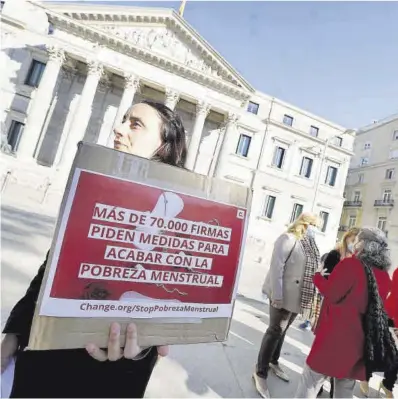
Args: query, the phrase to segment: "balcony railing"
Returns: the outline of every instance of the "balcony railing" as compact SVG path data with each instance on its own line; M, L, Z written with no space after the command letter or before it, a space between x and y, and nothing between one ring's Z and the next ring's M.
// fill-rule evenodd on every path
M345 201L344 203L344 207L362 207L362 201L358 200L353 200L355 201Z
M339 226L338 231L340 232L344 232L348 231L348 226Z
M394 199L383 199L381 200L375 200L374 206L377 207L393 207L394 205Z

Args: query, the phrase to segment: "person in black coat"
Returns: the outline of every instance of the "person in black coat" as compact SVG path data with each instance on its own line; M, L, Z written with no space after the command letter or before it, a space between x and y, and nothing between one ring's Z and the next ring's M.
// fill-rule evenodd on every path
M324 277L327 279L328 277L333 271L336 265L344 258L349 257L353 255L354 251L353 245L356 237L360 231L357 227L353 227L346 232L343 236L341 241L337 244L336 248L327 253L322 256L321 261L323 264L325 270L326 268L326 273ZM315 334L315 332L321 309L321 305L320 303L315 315L313 325L313 330ZM334 388L333 381L332 377L330 380L331 387L330 394L330 398L333 398ZM318 396L323 393L323 387L321 387Z
M168 347L152 347L142 351L137 344L137 333L134 324L129 324L124 344L120 342L120 325L115 322L111 325L107 351L89 343L85 349L52 350L40 351L25 350L28 343L35 308L48 259L48 252L47 257L24 295L12 310L3 330L5 336L2 342L1 367L3 372L13 357L16 357L14 380L11 397L52 398L78 397L82 398L127 397L143 397L153 369L159 357L167 354ZM115 149L180 167L184 166L186 155L185 130L179 116L164 105L150 102L142 102L131 107L127 112L120 126L115 129Z

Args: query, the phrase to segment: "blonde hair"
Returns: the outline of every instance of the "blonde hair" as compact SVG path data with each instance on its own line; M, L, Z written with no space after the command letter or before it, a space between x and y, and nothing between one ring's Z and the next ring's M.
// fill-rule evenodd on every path
M337 243L336 248L340 253L341 255L345 257L348 251L347 244L347 240L350 238L355 237L359 234L360 230L360 229L356 227L352 227L344 234L341 240Z
M318 226L320 221L317 215L308 212L306 213L302 213L294 222L288 229L287 232L290 233L294 234L297 239L302 239L305 234L307 225L311 225Z

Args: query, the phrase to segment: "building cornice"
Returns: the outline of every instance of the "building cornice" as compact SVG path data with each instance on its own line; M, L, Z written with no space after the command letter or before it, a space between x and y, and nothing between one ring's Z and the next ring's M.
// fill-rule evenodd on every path
M340 130L343 134L347 129L347 128L327 120L322 117L300 108L292 104L286 102L282 100L271 96L256 90L255 96L259 97L270 102L274 102L275 104L280 105L284 107L314 120L334 129Z
M11 17L4 14L0 14L0 19L2 24L6 24L19 29L26 29L26 24Z
M327 142L327 140L323 140L319 138L315 137L312 136L307 133L284 124L278 121L271 119L266 119L265 122L273 125L287 130L304 138L308 139L321 146L325 146ZM336 146L332 144L328 144L328 148L335 150L351 157L354 155L354 152L350 150L343 147Z
M374 164L363 166L354 167L349 169L348 173L361 172L366 172L367 170L380 168L382 167L384 168L390 166L396 166L398 162L397 163L397 159L390 159L387 161L381 162Z
M357 134L358 135L360 135L381 127L392 122L396 120L398 121L398 113L391 115L381 120L358 129Z
M36 4L44 9L54 27L93 42L98 43L125 55L129 55L166 70L173 72L228 95L241 101L248 99L254 90L238 73L173 10L166 10L152 9L138 8L139 12L132 13L132 8L123 8L115 7L104 9L100 12L95 9L86 10L80 6L73 8L66 6L54 10L40 4ZM161 24L179 33L187 42L195 46L202 57L217 67L220 77L211 75L172 59L162 54L155 53L145 48L139 47L124 39L93 26L89 24L125 25L138 23Z

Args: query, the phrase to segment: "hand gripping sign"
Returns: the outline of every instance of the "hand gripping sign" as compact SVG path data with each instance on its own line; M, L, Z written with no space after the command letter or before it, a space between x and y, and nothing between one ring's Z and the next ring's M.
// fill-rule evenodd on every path
M197 188L197 175L171 167L166 174L163 167L161 175L163 179L148 178L152 168L159 168L154 162L139 160L149 165L144 175L126 177L89 169L75 167L71 174L64 200L47 268L46 279L36 312L36 319L45 318L56 319L58 325L65 324L65 318L82 319L86 324L78 324L83 328L94 323L93 319L128 320L132 318L140 320L160 320L167 324L177 320L204 324L231 317L236 291L247 217L247 190L239 189L244 195L238 201L233 190L231 204L224 200L231 197L215 188L213 195L210 186L203 192ZM178 183L166 184L165 176L173 177L173 173L179 173ZM159 169L151 173L156 177L161 174Z

